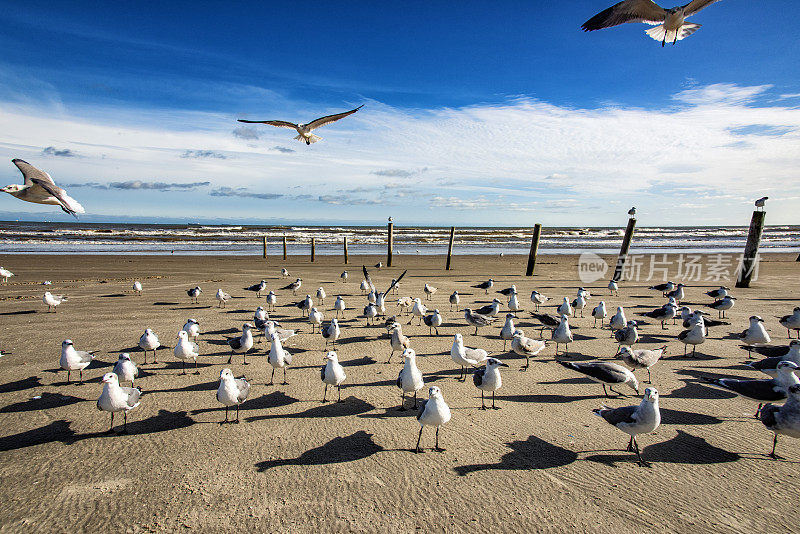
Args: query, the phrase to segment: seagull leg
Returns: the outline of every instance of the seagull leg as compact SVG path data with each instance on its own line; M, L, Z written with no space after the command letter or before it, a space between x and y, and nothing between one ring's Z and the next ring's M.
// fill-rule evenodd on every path
M70 375L71 371L68 370L67 380L67 384L70 384L71 383L70 379Z
M111 412L111 423L110 428L105 432L108 434L112 433L113 432L113 428L114 412ZM774 452L774 447L773 450Z
M492 394L492 409L498 410L501 407L496 407L495 404L495 391L493 391Z
M420 445L422 433L424 427L421 425L420 431L418 437L418 439L414 453L419 453L424 452L420 449Z
M220 423L221 425L229 422L228 416L229 408L228 406L225 406L225 419L221 422Z
M414 410L416 410L418 409L417 398L417 392L415 389L414 394Z
M328 384L325 384L324 393L322 401L322 403L325 403L326 401L326 397L328 388Z
M633 442L640 466L645 467L651 467L651 466L648 462L644 461L640 453L640 452L637 441L636 440L634 436L633 441Z
M435 441L435 450L438 452L443 452L446 450L445 449L440 447L439 445L438 438L439 428L441 428L437 426L436 430Z
M274 384L274 380L275 368L273 367L272 375L271 376L271 380L269 384L267 385L272 385Z
M652 384L650 370L651 369L647 368L648 376L648 384Z
M763 405L763 403L759 403L759 404L754 416L757 420L759 417L760 412Z
M231 364L232 362L232 357L234 353L233 350L232 350L230 354L229 359L227 363L227 364Z
M247 352L246 351L243 355L243 365L248 365L248 363L246 361L246 356Z
M526 371L529 367L529 356L526 356L526 362L525 366L523 366L521 370L524 371Z
M281 384L285 385L289 384L288 383L286 379L286 367L284 367L283 370L283 376L284 374L283 383Z
M182 360L182 373L180 374L186 374L185 369L185 362L186 361Z
M128 433L127 428L127 411L123 411L124 421L123 431L122 432L123 434L127 434Z
M198 368L198 363L196 357L195 359L195 373L193 373L197 375L200 374Z
M481 410L486 410L486 408L484 404L484 394L482 389L481 392Z
M603 384L602 385L604 391L604 395L609 398L610 398L607 391L606 386L607 385Z
M774 459L776 459L781 458L775 453L777 442L778 437L777 439L778 434L776 433L774 434L773 447L771 453L768 455Z
M79 372L79 384L82 385L83 385L82 374L82 369L80 369Z
M475 330L475 334L477 337L478 333L478 328L476 325Z
M341 387L342 386L338 385L337 386L338 397L337 402L343 402L341 399Z
M633 445L633 437L632 435L627 446L626 451L627 452L634 452Z
M154 352L154 355L153 364L157 364L157 349L154 349L153 354Z

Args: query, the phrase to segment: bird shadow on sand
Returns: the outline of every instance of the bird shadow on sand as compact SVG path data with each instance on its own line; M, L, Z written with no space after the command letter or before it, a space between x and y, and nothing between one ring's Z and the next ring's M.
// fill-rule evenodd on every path
M697 381L683 380L685 386L673 390L668 394L661 395L662 398L702 399L727 399L736 398L736 394L719 389L704 385Z
M5 383L0 385L0 394L5 393L20 391L42 386L41 378L37 376L31 376L24 379Z
M640 335L639 343L654 344L665 344L671 341L670 339L656 335L647 334Z
M256 463L255 466L258 472L264 472L274 467L290 465L306 466L317 465L323 465L352 462L364 459L385 449L374 442L373 435L361 430L348 436L337 437L320 446L305 451L298 458L268 460Z
M671 409L660 407L661 417L661 423L664 425L705 425L722 423L722 419L714 416L692 412Z
M229 328L223 329L203 332L203 336L210 335L215 335L232 334L241 333L241 330L236 328ZM215 340L205 340L211 343L215 343ZM222 341L222 343L227 343L226 341Z
M248 313L252 313L253 311L254 310L245 309L227 310L229 309L221 308L223 309L225 313L231 314Z
M337 340L336 345L345 345L355 343L370 341L374 340L373 338L366 336L355 336L344 339Z
M180 304L177 302L164 302L160 301L158 302L154 302L153 305L156 306L177 306Z
M71 405L80 402L91 400L69 395L65 395L58 393L43 392L39 398L34 398L24 401L7 405L0 409L0 413L6 413L23 412L58 408Z
M210 305L189 305L191 306L187 306L172 308L173 311L188 310L197 310L210 309L213 307Z
M214 381L185 385L187 386L180 387L152 390L143 390L143 396L155 393L165 393L186 392L209 391L216 391L219 385L219 380L214 380Z
M681 353L680 353L673 356L663 357L660 359L667 360L683 360L688 362L695 361L705 361L718 360L722 357L706 354L699 351L696 351L693 357L690 349L685 356Z
M114 293L116 294L112 294L100 295L101 298L122 298L127 296L126 294L122 293Z
M243 411L248 410L256 410L277 408L290 405L299 401L296 398L289 396L284 393L279 391L275 391L253 399L249 399L240 405L239 409ZM194 410L190 412L193 415L215 412L224 412L224 406L217 406L217 407ZM216 390L216 382L214 388Z
M531 394L509 395L497 395L496 398L498 401L503 400L513 402L555 403L560 404L577 401L581 401L589 399L604 399L625 398L617 396L607 397L602 394L602 388L597 395L568 396L564 395L548 394Z
M522 470L555 468L567 465L575 461L579 455L575 452L545 441L535 436L530 436L526 441L513 441L506 444L510 451L501 457L500 462L491 464L472 464L453 467L460 477L473 472L487 470Z
M37 313L36 310L19 310L21 311L6 312L0 313L0 316L5 316L24 315Z
M648 462L698 465L709 464L727 463L736 461L742 458L739 454L725 450L710 444L704 439L679 430L676 436L672 439L645 447L642 451L642 457ZM620 454L605 454L588 456L583 460L601 463L615 467L617 463L623 463L636 462L636 454L624 452Z
M367 356L345 361L340 361L340 364L344 367L349 367L369 365L377 363L374 359ZM322 362L319 364L322 365Z
M285 414L268 414L261 416L252 416L247 418L248 422L263 420L274 419L309 418L320 418L343 417L362 414L374 410L375 406L363 400L351 396L345 398L342 402L322 404L308 409L301 412Z

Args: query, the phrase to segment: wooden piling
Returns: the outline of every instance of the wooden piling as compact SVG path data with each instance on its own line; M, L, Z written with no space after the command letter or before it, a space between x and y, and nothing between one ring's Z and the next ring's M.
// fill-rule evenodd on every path
M625 262L626 262L636 222L634 217L629 218L618 259L613 277L613 281L620 281L622 276Z
M446 263L446 270L451 270L451 260L454 242L455 227L451 227L449 240L447 256Z
M283 259L286 260L287 258L287 238L284 234L283 239Z
M538 249L540 239L541 229L541 224L535 223L534 229L528 261L526 271L526 276L531 276L533 275L537 259Z
M311 239L311 252L310 261L313 263L315 260L315 239L313 236Z
M343 236L343 247L344 263L347 264L348 262L348 251L347 236Z
M753 212L747 240L744 251L744 255L737 276L735 287L740 288L748 288L757 266L758 256L758 251L762 235L765 218L765 211L757 211Z
M392 267L393 243L393 222L390 216L388 224L388 236L387 259L387 267Z
M267 238L265 235L263 238L263 258L266 259L267 257Z

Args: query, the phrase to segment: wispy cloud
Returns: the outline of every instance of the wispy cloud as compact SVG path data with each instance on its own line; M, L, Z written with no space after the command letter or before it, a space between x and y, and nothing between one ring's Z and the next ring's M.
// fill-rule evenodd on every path
M209 192L209 195L217 197L236 197L253 198L265 200L271 200L284 197L284 194L272 193L258 193L252 192L245 188L218 187Z
M426 171L428 168L422 168L420 169L386 169L373 171L370 173L377 176L386 177L391 177L406 178L420 174Z
M677 93L672 97L676 100L690 104L697 105L712 105L716 104L731 105L740 105L752 102L759 96L766 92L773 85L743 86L726 83L708 85L694 89L688 89Z
M76 157L79 155L69 149L58 149L53 146L48 146L42 150L42 155L62 157Z
M132 181L103 183L97 182L92 182L65 184L65 187L69 187L78 188L85 187L104 190L116 189L121 190L157 190L161 191L176 190L181 190L185 191L207 186L212 185L209 181L201 182L184 183L166 182L151 182L136 180L130 180Z
M294 153L297 152L293 149L286 147L278 145L271 147L271 150L276 151L282 153Z
M246 140L259 140L260 136L257 129L252 127L244 126L240 126L233 129L232 133L235 137Z
M181 156L181 158L185 158L204 159L208 158L219 159L227 159L227 156L219 152L211 150L186 150Z
M352 197L351 195L321 195L316 199L320 202L335 205L378 205L385 204L387 203L377 199L361 198Z

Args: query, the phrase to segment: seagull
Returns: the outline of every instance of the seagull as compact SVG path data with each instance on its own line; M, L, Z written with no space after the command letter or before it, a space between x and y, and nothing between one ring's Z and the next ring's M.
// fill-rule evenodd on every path
M52 205L58 205L65 212L77 218L77 214L86 213L81 204L67 194L65 190L57 186L48 173L40 170L24 160L16 158L12 160L23 175L24 181L23 185L13 184L0 188L0 191L5 192L21 200L33 203Z
M598 326L597 325L597 321L600 320L602 329L604 319L607 315L606 305L604 301L600 301L598 305L592 310L592 316L594 319L594 327Z
M133 284L132 288L135 293L139 296L141 296L143 289L142 283L140 281L136 280Z
M373 289L371 289L367 295L367 302L374 305L377 304L377 292Z
M661 328L666 330L665 322L674 319L677 315L677 307L673 304L669 303L663 306L642 314L641 315L657 320L661 323Z
M482 349L475 349L464 346L463 337L460 333L454 334L454 341L451 347L451 357L454 362L461 367L461 373L457 380L466 380L466 366L476 367L482 362L488 359L488 352Z
M344 312L346 309L346 305L344 300L341 296L337 296L337 297L334 303L334 308L336 312L336 316L338 317L340 313L343 318L344 316Z
M277 301L277 297L274 291L270 291L267 296L266 298L266 302L269 310L274 312Z
M620 346L632 346L639 340L639 336L636 321L630 320L624 328L618 330L614 333L615 339Z
M432 295L435 294L438 289L435 287L429 285L426 282L423 289L428 301L432 299Z
M665 296L670 292L674 290L676 286L673 281L668 281L668 282L652 286L647 289L663 292L662 295Z
M286 268L282 268L281 271L281 276L285 278L289 276L289 272L288 271Z
M780 324L787 329L787 337L791 339L791 330L797 331L798 339L800 339L800 307L794 307L792 315L786 315L778 319Z
M293 295L296 295L296 291L300 288L302 284L302 279L298 277L295 281L280 289L288 289L292 291Z
M495 317L499 313L501 302L500 300L495 298L491 304L483 306L475 311L476 314L485 315L491 317Z
M410 313L410 310L414 304L414 300L410 297L406 296L407 297L402 297L398 298L397 302L397 306L401 308L401 315L404 314Z
M202 291L200 287L198 286L197 286L193 288L188 290L187 289L187 294L190 298L191 302L196 304L200 302L197 301L199 296Z
M293 139L304 142L309 145L323 138L310 133L314 130L321 127L339 120L356 112L364 106L362 105L352 110L336 114L328 115L314 120L307 124L296 124L291 122L280 120L271 120L263 121L238 119L238 122L247 123L266 124L278 127L292 129L296 130L299 134Z
M113 373L107 373L102 377L103 389L101 394L97 401L97 409L111 413L111 425L107 433L113 432L113 427L114 413L119 412L123 412L124 418L124 425L122 433L127 433L127 412L135 408L139 405L139 401L141 394L141 390L137 388L120 387L118 380L118 376Z
M324 300L327 295L323 287L319 287L316 292L316 297L320 302L320 304L324 305Z
M395 350L403 351L410 347L410 340L407 336L403 335L401 325L398 323L394 323L390 331L390 339L391 351L390 356L386 363L390 362Z
M628 452L636 452L640 466L650 466L642 459L636 439L637 435L650 433L657 429L660 424L661 419L658 400L658 391L652 387L647 387L641 402L638 406L629 406L617 408L610 408L606 406L592 411L597 415L602 417L605 421L631 436L627 449Z
M269 316L266 310L262 306L258 306L254 313L254 320L256 323L256 327L263 330L263 323L268 320L269 320ZM260 327L259 323L262 323Z
M495 393L502 385L502 380L499 367L509 367L508 365L494 358L487 358L485 367L476 370L473 374L473 381L476 387L481 390L482 410L486 409L484 402L484 391L491 391L492 395L492 409L501 409L495 405Z
M650 369L666 352L667 345L655 350L645 349L633 349L627 346L621 346L618 355L626 365L634 369L647 369L648 375L648 384L652 383Z
M733 393L759 403L755 418L758 418L763 403L782 401L787 398L789 386L800 384L800 380L794 372L800 367L795 363L790 361L781 361L776 367L776 377L769 379L750 379L744 380L728 378L713 378L701 376L701 380L710 385Z
M312 334L314 331L314 327L315 325L320 328L324 319L324 315L322 312L318 311L316 307L312 307L309 312L308 319L312 326Z
M700 28L700 24L685 22L685 19L719 0L693 0L685 5L667 9L660 7L651 0L623 0L586 21L581 27L586 32L602 29L630 22L642 22L657 27L644 31L652 38L657 41L661 41L662 48L668 40L674 45L677 40L681 40L692 34ZM630 210L635 213L635 207Z
M443 322L442 316L437 308L432 313L423 317L425 325L429 326L429 335L432 335L432 331L435 330L437 336L439 335L438 328Z
M331 343L335 348L336 340L340 337L341 331L337 319L333 318L328 325L320 330L322 337L326 340L326 344Z
M613 389L613 385L618 384L626 384L639 394L639 385L637 380L631 371L622 366L615 363L607 362L571 362L558 359L558 363L567 368L583 374L592 380L602 384L605 396L609 397L606 386L613 392L619 395L624 395Z
M539 310L539 306L549 300L550 298L534 290L531 294L530 300L534 303L537 311Z
M449 408L444 400L440 388L432 385L429 389L429 399L419 406L417 418L421 426L415 451L417 453L424 452L420 448L420 444L423 430L425 426L433 426L436 428L435 441L435 450L442 453L444 449L439 447L438 436L440 427L451 419L451 413Z
M728 295L707 306L718 311L720 318L725 318L725 311L730 310L735 304L735 298L729 295Z
M488 292L494 285L494 280L491 278L486 281L480 283L476 285L471 286L471 287L485 290L485 294L488 294Z
M362 291L362 295L369 291L369 286L366 280L362 280L361 284L360 285L360 290Z
M755 207L757 208L761 208L762 212L764 207L765 207L765 203L768 198L770 198L766 196L758 199L754 202Z
M228 300L230 300L231 296L223 291L222 289L218 289L217 293L216 294L216 300L217 298L219 304L217 305L220 307L226 307L226 304Z
M618 306L615 315L611 319L609 325L612 333L623 328L627 325L627 321L623 306Z
M382 262L379 261L378 263L373 266L378 269L382 269L383 265Z
M770 456L774 458L778 458L775 452L779 433L791 437L800 438L800 385L794 385L789 388L789 398L783 406L777 406L770 404L765 405L762 409L760 418L763 424L770 430L774 432L773 446Z
M475 335L477 335L479 327L491 325L491 323L497 318L493 317L484 315L478 313L474 313L470 308L465 308L464 311L466 322L470 325L475 327Z
M565 296L562 303L558 306L556 311L560 315L564 315L569 316L573 315L573 309L570 303Z
M517 293L516 287L513 283L511 287L507 288L497 291L497 293L501 294L507 297L513 294Z
M132 360L129 353L121 353L114 367L112 372L117 375L119 380L129 382L131 383L131 387L133 387L135 378L139 375L139 371L135 364Z
M459 311L458 307L460 302L460 296L457 290L450 295L449 299L450 307L450 311L452 311L453 305L454 307L455 305L457 313Z
M763 319L759 316L752 316L749 318L750 326L744 331L737 335L743 342L746 346L763 345L770 343L771 339L765 328Z
M416 364L416 352L412 349L408 348L403 351L404 365L398 376L397 382L397 386L401 391L401 404L398 410L405 411L405 393L414 393L414 409L417 409L417 392L425 386L423 376Z
M751 368L762 372L773 377L777 376L777 365L783 361L790 361L800 365L800 340L792 340L788 346L764 346L750 347L753 351L768 357L758 361L745 362L744 364Z
M153 351L153 363L157 364L157 350L160 346L160 342L157 336L151 328L147 328L139 339L138 345L144 352L144 365L147 365L147 355L148 351Z
M194 374L199 374L197 367L197 358L199 355L199 346L194 342L189 341L188 334L185 330L181 330L178 334L178 342L173 350L174 356L182 361L182 374L186 374L185 369L185 362L190 359L194 360L196 370Z
M231 353L229 359L228 364L231 364L234 353L239 354L243 354L243 364L247 366L246 357L247 352L253 347L253 338L251 330L254 326L249 323L245 323L242 328L242 334L240 337L228 338L227 342L231 349Z
M665 296L669 298L670 297L674 298L678 303L684 299L685 295L685 290L684 292L685 285L682 283L678 283L672 291L667 292Z
M556 343L556 355L558 352L558 344L565 344L564 355L568 354L568 344L573 341L573 336L568 323L568 316L562 314L560 318L560 323L552 332L551 337L552 341Z
M94 358L94 351L89 352L85 351L77 351L74 347L72 340L67 339L62 342L62 349L59 363L61 368L67 371L67 383L70 383L70 373L73 371L79 371L79 383L83 385L82 378L82 371L89 366Z
M581 317L583 317L583 310L586 306L586 302L585 298L581 293L572 301L571 305L574 311L580 310L581 314Z
M628 212L629 217L631 218L635 218L636 212L636 207L632 207Z
M346 270L341 273L340 278L343 281L341 282L346 282L348 277L348 273L347 270Z
M687 349L689 344L693 345L692 357L694 357L696 353L696 346L705 342L707 334L707 329L701 316L698 322L697 322L690 328L679 333L678 339L685 344L684 357L686 356Z
M374 318L378 315L378 311L374 304L369 303L365 306L363 310L363 314L366 319L366 324L365 326L369 326L371 319L374 325Z
M510 313L506 315L506 320L502 328L501 327L500 337L504 342L504 346L503 351L507 350L506 349L507 341L512 340L514 336L516 330L514 322L515 315Z
M428 311L426 307L419 298L414 298L414 304L412 308L412 317L408 324L410 325L414 318L419 318L420 322L419 324L421 325L424 316Z
M610 292L610 295L614 295L619 296L618 287L618 282L613 279L609 281L608 286L607 286Z
M729 287L721 286L717 289L709 291L705 294L711 297L716 301L721 299L728 295L728 291L730 291Z
M291 338L297 335L298 331L291 329L277 328L278 324L274 321L269 320L265 322L264 333L265 337L271 339L273 334L277 335L282 344L287 341Z
M379 292L375 296L375 306L378 311L379 315L385 315L386 310L385 307L385 295Z
M546 344L545 340L536 340L526 337L522 330L517 329L514 333L511 344L511 350L517 354L526 357L526 364L522 369L523 371L528 369L530 357L535 356L545 348Z
M510 295L507 306L510 311L515 312L522 311L522 308L519 302L518 297L516 293Z
M67 301L67 297L62 295L54 295L47 291L43 294L43 303L48 306L48 313L52 309L54 313L56 309L62 302Z
M689 328L698 322L702 319L705 327L709 328L724 325L728 325L731 323L723 321L710 319L707 312L699 310L692 311L689 307L684 306L680 308L682 321L684 328Z
M181 329L186 332L188 336L192 341L196 341L200 334L199 323L194 318L189 318L186 323Z
M239 406L247 399L250 389L250 385L245 377L239 378L235 378L231 370L227 368L223 368L220 373L220 382L216 394L217 400L225 406L225 419L220 424L231 422L235 423L239 423ZM228 418L229 407L236 406L236 419L230 422Z
M337 388L338 396L337 402L342 402L341 397L341 385L347 377L343 368L339 362L337 353L333 351L327 352L325 365L321 367L321 379L325 386L322 402L326 402L327 391L329 386L333 386Z
M311 297L307 294L305 298L294 305L301 310L301 316L305 316L308 312L310 318L310 310L317 310L313 305L313 301Z
M276 368L283 368L284 379L283 384L285 385L289 383L286 380L286 367L292 364L292 354L287 350L283 348L277 333L273 333L271 336L272 345L268 357L268 362L273 368L270 382L268 385L274 384L274 376Z
M0 267L0 278L2 278L2 283L7 283L9 278L15 275L14 274L14 273L2 267Z
M267 281L262 279L259 283L252 285L248 287L244 288L245 290L255 292L257 297L261 297L261 293L266 290L267 286Z

